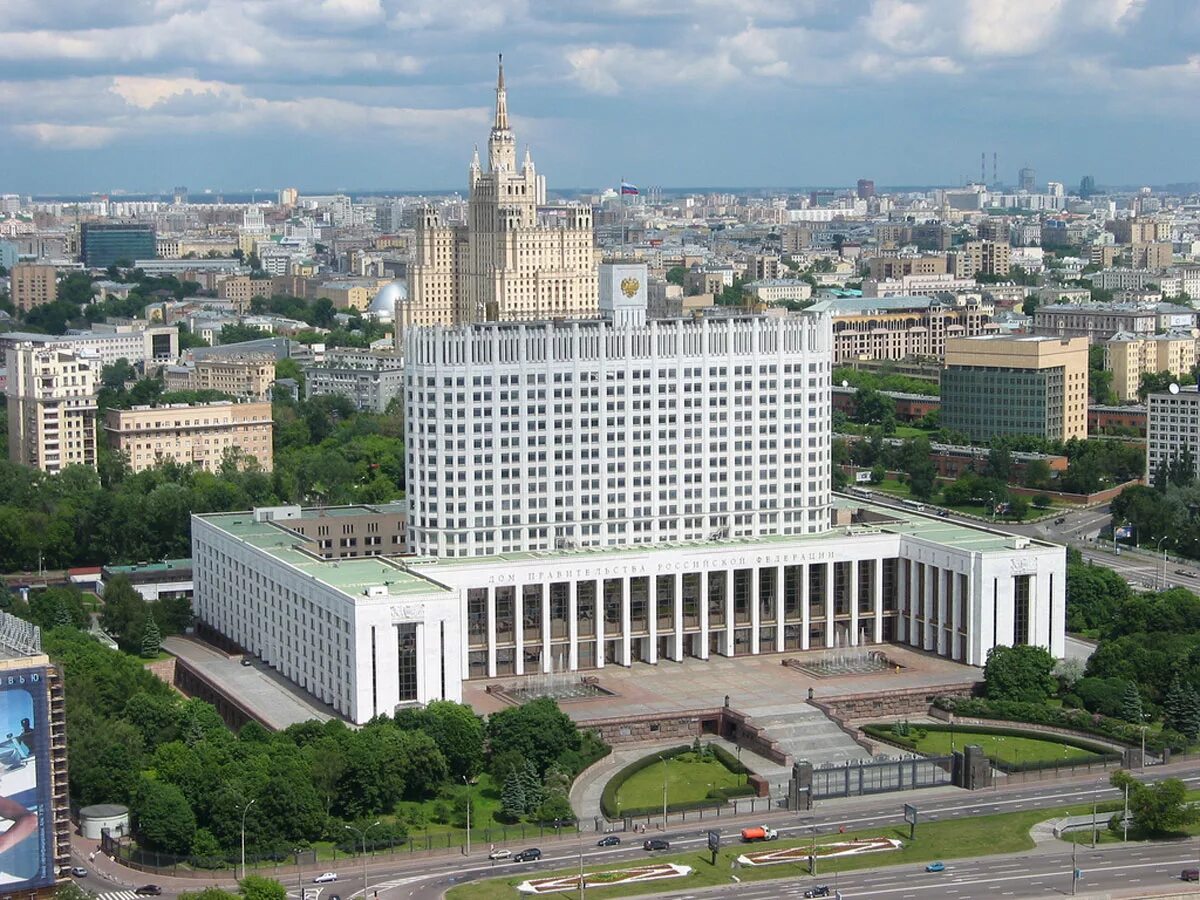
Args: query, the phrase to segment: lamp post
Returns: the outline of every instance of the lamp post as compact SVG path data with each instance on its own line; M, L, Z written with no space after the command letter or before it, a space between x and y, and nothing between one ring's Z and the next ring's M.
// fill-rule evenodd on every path
M367 852L366 839L370 829L381 824L379 820L363 829L360 829L354 826L348 824L343 826L348 830L350 830L360 837L362 841L363 853L363 900L367 900L368 881L367 866Z
M1170 539L1170 535L1166 535L1159 539L1157 548L1161 553L1162 558L1161 563L1161 585L1160 590L1164 590L1167 588L1166 571L1166 550L1163 546L1163 542Z
M249 801L244 808L241 818L241 861L242 879L246 878L245 847L245 829L246 815L250 807L256 802L257 797Z
M470 783L467 776L463 775L463 780L467 787L466 818L466 855L469 856L471 851L471 820L470 822L471 808Z
M1141 727L1141 764L1140 768L1144 770L1145 768L1145 738L1147 726L1143 724Z
M663 829L665 832L667 819L668 780L668 760L664 756L660 755L658 757L663 763L664 770L663 775Z
M298 847L293 850L295 856L297 868L297 894L298 900L305 900L304 892L302 884L301 869L302 871L301 860L301 848Z

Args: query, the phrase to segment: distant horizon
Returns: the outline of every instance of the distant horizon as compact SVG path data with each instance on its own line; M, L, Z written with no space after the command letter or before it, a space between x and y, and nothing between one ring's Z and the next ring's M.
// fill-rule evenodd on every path
M257 198L252 203L276 197L280 190L295 188L301 197L340 194L354 198L375 197L398 197L468 195L467 185L458 188L434 187L421 189L328 187L302 188L293 184L278 188L245 188L188 190L188 203L202 202L222 196L227 204L231 198ZM642 197L653 187L668 196L686 196L700 193L765 194L784 194L795 195L828 190L854 192L857 180L846 184L782 185L706 185L674 186L637 184ZM85 192L27 192L5 188L3 192L29 198L34 202L94 202L103 196L112 201L149 201L172 197L175 189L145 190L110 189ZM1147 186L1155 193L1200 193L1200 180L1159 184L1133 183L1118 186L1096 182L1097 193L1134 193ZM904 185L883 185L875 183L875 193L882 194L921 193L937 190L960 190L968 185L939 183ZM573 186L548 188L549 195L575 195L599 193L617 188L618 182L611 185L577 187ZM1013 184L988 185L988 189L1014 193L1019 190ZM1080 185L1063 183L1067 194L1073 195Z

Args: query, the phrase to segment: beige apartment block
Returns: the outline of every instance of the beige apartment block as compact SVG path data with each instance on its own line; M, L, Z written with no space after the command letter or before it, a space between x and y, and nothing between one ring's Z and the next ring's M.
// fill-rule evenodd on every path
M1007 241L1001 242L988 240L968 242L949 254L947 258L947 271L959 278L972 278L979 274L999 276L1006 276L1010 273L1011 263L1011 247Z
M269 296L272 292L273 285L271 280L255 279L245 275L235 275L222 280L217 287L218 297L233 302L239 310L247 310L251 300L256 296Z
M168 460L210 471L218 470L228 450L240 450L245 458L254 458L265 472L273 469L271 404L267 402L221 402L194 405L174 404L160 407L142 406L127 410L111 409L106 412L104 427L109 448L127 454L132 472L138 472Z
M198 360L193 365L188 387L193 390L213 390L241 398L256 400L268 400L275 377L275 357L270 354L247 354L228 356L213 356Z
M70 465L96 466L96 432L98 363L81 358L66 348L23 343L6 351L8 435L9 458L12 462L40 469L50 474L57 474Z
M57 298L57 271L54 266L46 265L18 263L10 272L10 286L11 300L18 310L26 312L37 306L55 302Z
M1191 373L1197 364L1196 339L1189 334L1169 334L1146 336L1123 332L1115 335L1105 343L1105 369L1113 373L1112 388L1122 403L1139 402L1138 392L1142 375L1167 372L1175 376Z
M503 68L501 64L497 80L495 116L489 139L486 170L476 152L468 170L470 190L466 225L453 226L442 223L437 210L427 207L418 212L407 300L399 302L396 317L396 347L402 347L404 330L413 326L462 324L488 320L507 321L593 317L598 311L598 283L591 208L579 205L545 207L545 176L538 175L528 149L518 166L516 139L509 122Z
M971 441L985 441L1001 435L1032 435L1053 439L1087 438L1088 339L1022 335L1012 336L988 335L947 340L945 351L945 366L941 375L942 423L946 428L966 434Z
M897 279L911 275L939 275L947 273L947 262L946 255L927 255L877 256L867 260L867 276L874 280Z

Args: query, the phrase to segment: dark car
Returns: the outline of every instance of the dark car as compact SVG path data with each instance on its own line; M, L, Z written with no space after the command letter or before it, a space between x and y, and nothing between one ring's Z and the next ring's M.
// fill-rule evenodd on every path
M542 850L535 848L530 848L514 854L511 858L513 862L520 862L535 861L540 859L542 855Z
M608 835L597 841L597 846L604 847L615 846L621 843L620 837L616 835Z
M1054 524L1058 525L1060 524L1064 524L1066 520L1065 517L1060 516L1054 520Z
M1186 881L1200 881L1200 869L1196 869L1185 869L1181 871L1181 880Z
M241 665L248 667L253 665L252 659L248 657L243 657L241 660Z
M153 884L147 884L136 889L135 894L142 896L161 896L162 890L160 886Z
M803 896L806 898L826 897L830 895L830 888L826 885L817 885L810 889L806 890Z
M647 851L665 850L669 849L670 845L669 841L659 838L652 839L647 839L643 844L643 849Z

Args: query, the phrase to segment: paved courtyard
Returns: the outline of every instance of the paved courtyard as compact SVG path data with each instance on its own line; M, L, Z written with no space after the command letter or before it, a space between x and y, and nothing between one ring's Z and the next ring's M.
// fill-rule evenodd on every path
M902 647L872 645L871 649L880 649L903 668L882 673L819 678L782 665L784 659L820 658L824 650L731 658L715 655L706 661L690 658L682 662L663 661L655 665L635 663L629 668L611 665L580 674L597 677L600 685L614 695L564 702L561 707L575 720L626 717L722 706L727 694L732 708L753 716L804 703L811 687L816 698L954 684L982 677L982 670ZM487 685L515 685L539 676L509 677L464 683L464 700L480 713L490 713L506 707L504 701L486 692Z

